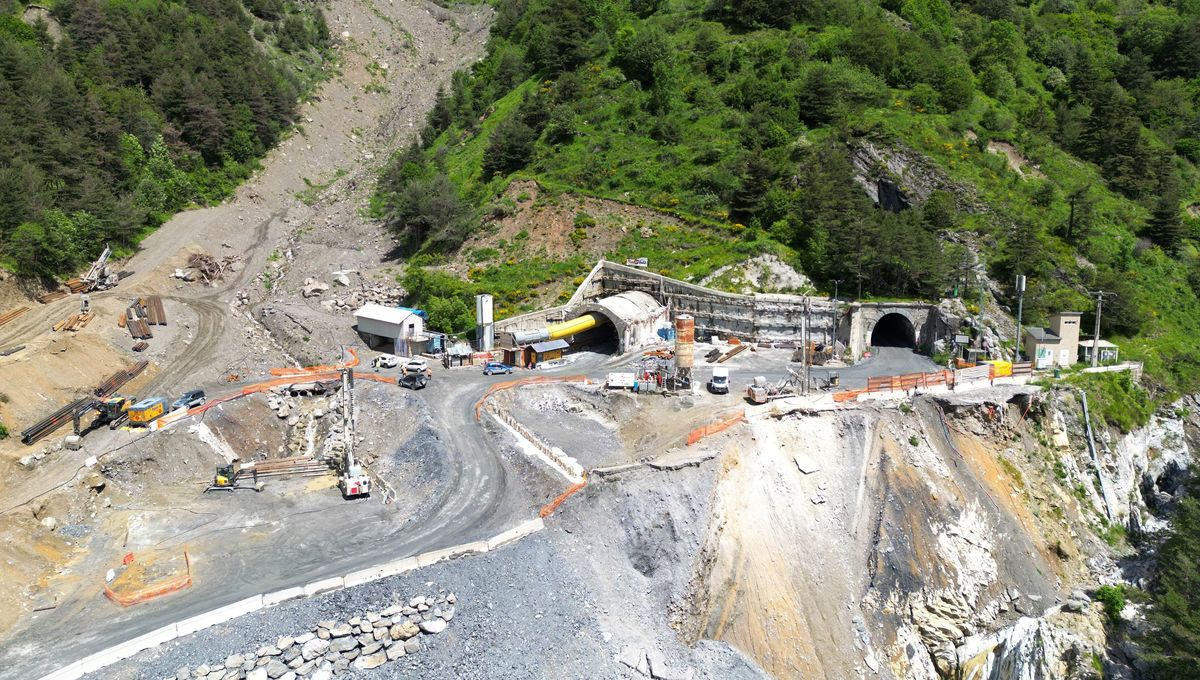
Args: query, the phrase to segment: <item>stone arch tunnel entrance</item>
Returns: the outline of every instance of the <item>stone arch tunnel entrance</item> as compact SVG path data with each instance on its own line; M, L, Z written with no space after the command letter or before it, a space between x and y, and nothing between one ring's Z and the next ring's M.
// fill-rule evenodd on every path
M902 347L916 350L916 334L912 323L905 315L898 313L888 313L881 317L875 325L871 334L871 347Z

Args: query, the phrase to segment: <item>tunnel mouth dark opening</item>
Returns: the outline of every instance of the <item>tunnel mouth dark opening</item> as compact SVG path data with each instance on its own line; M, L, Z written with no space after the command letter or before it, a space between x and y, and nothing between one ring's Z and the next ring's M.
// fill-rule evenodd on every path
M896 313L885 314L875 325L871 337L871 347L898 347L916 349L915 330L910 320L902 314Z
M621 348L615 324L602 315L598 315L602 321L597 326L574 335L571 344L572 351L585 351L603 354L617 354Z

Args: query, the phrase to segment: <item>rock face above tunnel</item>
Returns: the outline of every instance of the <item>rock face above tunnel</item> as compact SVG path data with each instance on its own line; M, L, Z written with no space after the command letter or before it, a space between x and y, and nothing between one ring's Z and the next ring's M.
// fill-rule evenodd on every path
M856 180L872 200L886 209L896 211L906 208L910 205L922 205L935 190L945 191L953 196L959 210L970 213L984 212L985 208L971 187L954 182L924 155L897 141L891 140L884 142L860 138L849 142L850 158L856 170Z

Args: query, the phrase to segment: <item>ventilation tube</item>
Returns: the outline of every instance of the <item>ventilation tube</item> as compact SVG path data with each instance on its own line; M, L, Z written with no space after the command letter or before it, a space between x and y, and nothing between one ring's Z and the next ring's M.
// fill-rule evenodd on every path
M594 313L588 313L574 319L557 324L553 324L541 329L526 331L517 331L513 333L514 342L518 345L524 345L566 337L586 331L599 325L608 320L599 315Z

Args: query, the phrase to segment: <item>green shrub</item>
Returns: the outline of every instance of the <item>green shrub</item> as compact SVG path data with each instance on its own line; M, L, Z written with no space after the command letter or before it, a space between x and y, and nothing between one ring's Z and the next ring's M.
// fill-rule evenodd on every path
M9 434L8 430L4 423L0 422L0 440L6 439Z
M1128 372L1109 372L1111 373L1079 374L1071 377L1069 382L1083 389L1088 395L1090 410L1107 424L1127 433L1148 423L1155 407L1147 393L1133 382Z
M1120 615L1126 604L1126 597L1125 590L1123 585L1111 586L1107 585L1101 587L1096 591L1094 599L1102 603L1106 614L1110 622L1115 625L1120 623L1121 620Z

